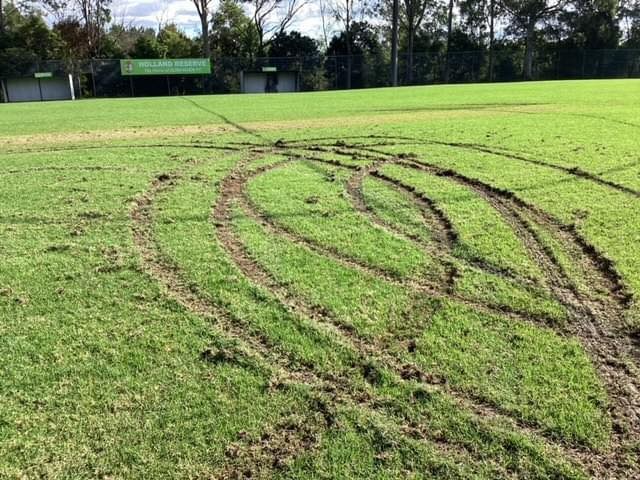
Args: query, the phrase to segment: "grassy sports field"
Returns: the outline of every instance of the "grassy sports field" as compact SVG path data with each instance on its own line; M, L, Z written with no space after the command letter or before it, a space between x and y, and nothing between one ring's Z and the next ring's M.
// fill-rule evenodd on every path
M632 478L640 477L640 125L640 80L425 87L282 95L183 97L0 105L0 478L104 479L157 478L533 479Z

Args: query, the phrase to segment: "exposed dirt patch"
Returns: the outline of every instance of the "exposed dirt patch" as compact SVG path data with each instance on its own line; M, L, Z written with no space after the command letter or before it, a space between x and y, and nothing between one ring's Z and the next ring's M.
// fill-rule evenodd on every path
M312 452L318 447L324 431L333 426L333 415L323 403L317 401L318 410L312 411L305 416L295 415L280 420L257 438L250 436L244 432L240 432L238 440L227 447L225 453L226 463L213 478L221 480L252 479L263 479L272 478L275 472L285 469L299 456Z

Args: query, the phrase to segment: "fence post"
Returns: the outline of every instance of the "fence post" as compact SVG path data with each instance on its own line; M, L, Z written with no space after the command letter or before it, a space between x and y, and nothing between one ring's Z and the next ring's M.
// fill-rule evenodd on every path
M93 98L97 98L96 80L95 75L95 71L93 59L90 59L91 75L92 80Z

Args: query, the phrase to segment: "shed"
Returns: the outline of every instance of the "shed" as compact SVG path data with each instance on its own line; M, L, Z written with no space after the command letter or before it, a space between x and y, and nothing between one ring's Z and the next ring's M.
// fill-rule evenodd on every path
M263 67L262 70L242 71L240 77L241 91L244 93L273 93L296 92L300 90L299 72L290 70L284 71L279 71L273 67Z
M2 88L3 97L5 102L19 102L38 101L61 100L75 100L75 94L72 74L66 74L54 75L52 72L38 72L30 76L5 78L0 80L0 88Z

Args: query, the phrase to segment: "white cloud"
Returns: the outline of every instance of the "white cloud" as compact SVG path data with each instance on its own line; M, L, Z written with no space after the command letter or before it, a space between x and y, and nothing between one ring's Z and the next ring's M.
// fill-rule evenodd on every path
M189 35L194 36L200 34L200 23L193 3L189 0L165 1L115 0L111 8L114 22L129 24L140 26L157 28L159 24L168 23L174 23Z
M174 23L186 33L191 36L196 36L200 34L200 22L194 5L191 0L167 0L163 1L125 0L114 0L111 9L114 22L146 27L157 28L160 23ZM298 31L313 38L320 39L322 35L322 29L319 8L315 2L310 2L302 8L288 29ZM249 14L251 9L246 5L245 9Z

